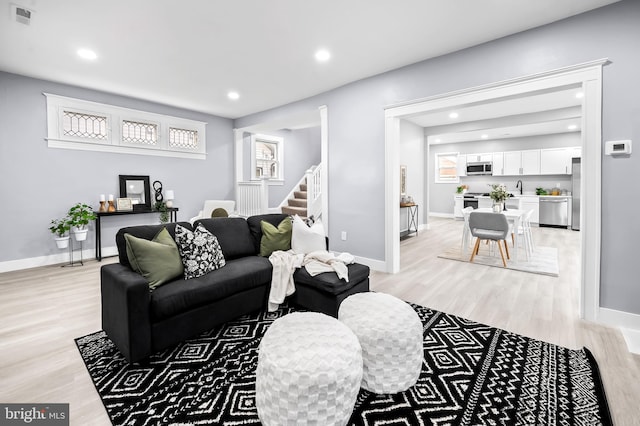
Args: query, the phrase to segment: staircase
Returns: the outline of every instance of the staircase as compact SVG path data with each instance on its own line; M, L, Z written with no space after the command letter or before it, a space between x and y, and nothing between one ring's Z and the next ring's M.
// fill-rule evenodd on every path
M307 212L307 186L306 181L299 184L298 190L293 191L293 198L289 198L287 201L287 205L281 207L282 214L292 215L296 215L296 214L302 218L306 218L308 213Z

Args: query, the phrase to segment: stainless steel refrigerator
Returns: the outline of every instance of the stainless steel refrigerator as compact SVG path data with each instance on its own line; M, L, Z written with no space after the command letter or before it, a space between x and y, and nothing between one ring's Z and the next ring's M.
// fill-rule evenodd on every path
M581 184L581 158L572 158L572 201L571 224L571 229L576 230L580 230L580 204L581 198L580 194Z

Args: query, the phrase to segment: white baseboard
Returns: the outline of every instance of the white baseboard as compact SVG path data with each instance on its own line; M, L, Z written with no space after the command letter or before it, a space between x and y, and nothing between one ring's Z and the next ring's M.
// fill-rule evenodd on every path
M358 256L354 256L357 263L360 263L370 267L370 269L377 271L383 272L386 271L386 263L383 261L367 258Z
M450 218L454 218L454 214L452 213L443 213L433 212L429 212L429 214L428 215L433 217Z
M625 339L628 349L632 353L636 353L640 354L640 315L606 308L600 308L598 315L598 322L617 328L619 328Z
M50 255L0 262L0 273L45 266L68 263L70 259L68 250L63 250L61 253ZM102 254L103 258L119 254L118 253L116 245L111 247L102 248ZM95 249L84 249L82 252L82 257L84 261L95 259ZM80 261L80 252L76 251L74 254L74 261Z

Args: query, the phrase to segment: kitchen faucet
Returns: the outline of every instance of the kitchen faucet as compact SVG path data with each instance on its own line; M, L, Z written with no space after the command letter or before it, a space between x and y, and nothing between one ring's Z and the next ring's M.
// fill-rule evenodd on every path
M524 194L523 193L523 184L521 180L518 180L516 184L516 188L519 188L520 192L520 195Z

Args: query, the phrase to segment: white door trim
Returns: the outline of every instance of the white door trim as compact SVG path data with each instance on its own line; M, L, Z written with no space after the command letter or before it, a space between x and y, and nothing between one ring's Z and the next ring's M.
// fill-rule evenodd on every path
M565 86L581 84L584 90L582 128L582 164L583 176L581 200L581 267L580 317L592 321L597 321L599 306L600 275L601 207L601 149L602 143L601 128L602 106L602 66L609 62L606 58L590 62L537 74L444 94L432 97L390 106L385 109L385 261L386 272L397 273L400 269L399 218L399 163L400 121L403 117L444 108L450 108L469 103L487 101L507 96L521 95L531 92Z

